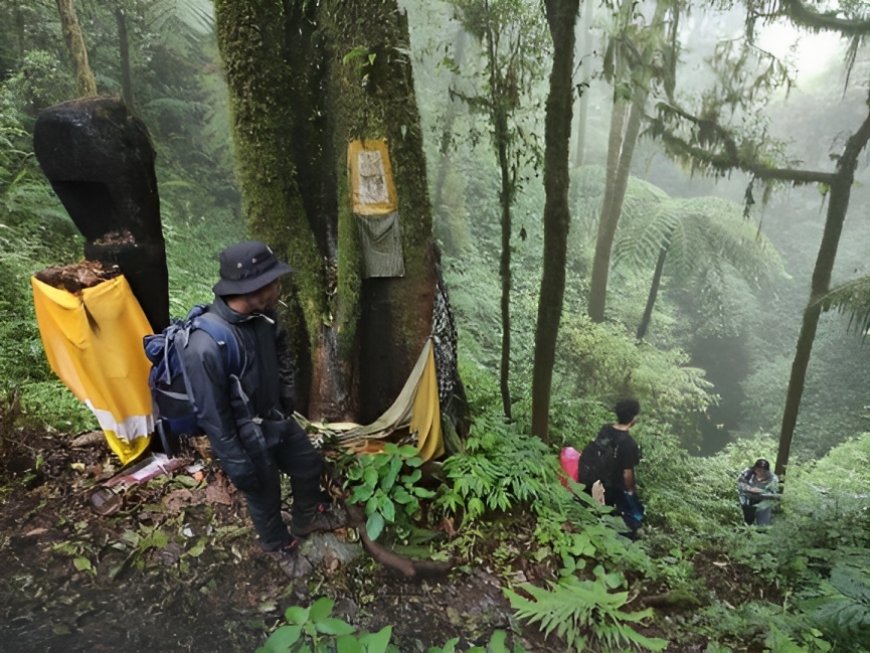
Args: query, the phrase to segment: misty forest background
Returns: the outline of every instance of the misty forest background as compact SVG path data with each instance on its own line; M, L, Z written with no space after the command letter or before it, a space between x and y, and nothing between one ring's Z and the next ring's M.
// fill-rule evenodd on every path
M705 633L710 650L870 651L870 519L866 510L870 485L870 349L865 342L870 243L870 194L865 153L861 152L829 286L859 288L822 305L794 430L785 495L768 533L743 528L734 485L737 474L759 456L776 460L793 363L829 209L830 185L775 178L690 154L675 141L674 115L661 105L692 107L702 119L693 124L697 148L718 143L709 125L718 120L743 134L738 159L791 169L832 170L848 139L866 120L870 58L862 31L805 30L769 3L583 3L576 31L566 284L556 349L547 444L531 438L535 332L544 256L544 115L553 48L542 8L530 0L400 1L407 14L417 103L420 110L434 230L459 334L459 361L474 420L467 461L478 455L506 465L501 447L532 459L555 458L559 447L588 443L620 396L635 395L644 409L635 432L645 454L637 475L649 515L648 536L628 557L596 541L586 553L554 536L537 538L537 546L564 561L588 556L623 574L619 586L704 595L689 561L700 552L724 552L752 571L753 581L778 588L776 596L746 596L735 611L716 599L673 621L664 633ZM161 209L169 265L171 314L182 315L193 303L209 301L219 249L248 235L235 178L228 99L210 2L157 0L78 1L76 7L99 94L120 95L149 128L156 152ZM93 418L53 376L47 367L33 313L28 277L43 267L80 260L83 241L42 174L32 153L31 128L40 109L79 95L54 2L0 2L0 404L20 406L14 425L73 434L96 427ZM640 135L618 133L629 172L601 299L595 252L613 155L613 111ZM510 208L509 321L504 312L504 199ZM529 498L507 494L506 504L485 506L510 513ZM870 7L853 1L842 14L867 18ZM472 507L475 490L467 488L452 498ZM345 63L356 67L368 54L350 51ZM748 26L747 10L771 15ZM505 365L504 324L510 324L509 354ZM566 562L561 577L584 573ZM11 437L13 424L6 420L1 438ZM572 591L564 582L549 591Z

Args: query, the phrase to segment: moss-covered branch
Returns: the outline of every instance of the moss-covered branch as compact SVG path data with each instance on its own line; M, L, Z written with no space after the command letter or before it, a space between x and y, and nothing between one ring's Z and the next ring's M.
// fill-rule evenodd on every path
M721 175L740 169L766 181L787 181L797 185L815 183L832 183L834 175L828 172L776 166L764 160L755 144L739 144L735 135L712 118L701 118L673 104L660 103L658 107L659 117L650 118L650 134L663 142L669 154L679 159L688 159L703 170ZM670 125L683 120L694 127L692 140L679 136Z
M838 11L821 12L810 6L801 0L781 0L781 13L797 26L806 28L816 31L832 31L844 36L865 36L870 34L870 19L864 18L854 18L842 17Z

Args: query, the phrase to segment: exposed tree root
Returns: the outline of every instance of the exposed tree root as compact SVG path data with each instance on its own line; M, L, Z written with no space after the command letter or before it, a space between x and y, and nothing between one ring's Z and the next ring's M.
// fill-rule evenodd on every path
M348 516L349 525L357 529L364 548L369 555L380 564L399 573L407 579L417 579L445 576L453 566L453 562L423 561L413 560L397 553L372 540L366 532L364 515L359 507L342 502Z

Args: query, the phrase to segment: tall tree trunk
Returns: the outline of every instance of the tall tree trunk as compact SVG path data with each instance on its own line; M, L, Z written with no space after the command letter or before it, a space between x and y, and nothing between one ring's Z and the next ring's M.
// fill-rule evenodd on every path
M838 160L834 179L830 186L829 202L823 235L813 272L810 297L805 311L793 361L782 422L775 471L784 481L787 470L790 451L813 345L821 310L816 301L830 289L831 276L848 207L858 157L870 139L870 114L859 129L849 138L842 154Z
M56 0L62 29L66 45L73 62L77 89L79 96L93 96L97 93L95 77L89 65L87 51L82 30L78 20L73 0Z
M644 312L636 333L637 342L643 340L650 324L652 312L656 301L659 288L668 251L668 247L661 247L656 264Z
M15 15L16 33L18 48L18 60L23 62L26 52L26 44L25 35L26 33L24 15L20 4L16 3L14 11Z
M582 58L588 54L589 46L592 42L591 26L594 6L593 2L585 2L582 11L582 19L579 30L577 53L581 59L582 83L578 105L574 167L583 166L584 161L586 142L586 128L588 119L589 91L588 83L592 77L588 68L590 64L585 64L587 68L583 68Z
M495 109L495 141L498 157L501 180L500 200L501 210L501 250L500 261L501 295L501 323L502 331L500 373L500 389L504 414L507 420L512 420L512 403L509 384L510 366L511 339L510 298L512 281L511 276L511 252L512 206L515 186L508 156L508 134L507 117L502 106Z
M246 216L253 232L288 257L294 268L293 314L286 319L296 338L304 395L299 405L313 419L372 421L384 411L398 394L431 331L436 284L436 255L433 243L420 124L412 82L406 18L393 0L373 0L366 3L247 0L216 0L218 39L225 65L230 94L238 172ZM386 139L395 180L405 271L403 278L362 278L361 244L352 210L347 154L348 142L355 139ZM366 55L353 58L345 55L363 49Z
M448 97L448 103L444 118L444 122L439 145L439 158L433 195L433 206L436 213L442 211L443 193L446 180L450 165L454 122L458 112L459 103L452 97ZM460 26L454 40L454 61L457 67L461 67L464 60L465 47L467 38L465 30ZM446 252L454 255L457 252Z
M632 159L639 132L644 107L647 94L643 91L637 91L630 106L624 137L621 133L622 122L625 114L624 100L618 98L614 100L614 114L612 118L608 151L606 188L598 226L596 245L591 276L588 315L595 323L604 321L607 288L612 247L627 187ZM611 153L611 147L615 147L615 152Z
M115 7L115 14L118 36L122 91L122 99L131 112L134 110L134 100L132 86L132 80L129 57L129 39L126 18L126 13L121 5Z
M532 432L544 439L548 438L549 411L555 350L564 297L567 239L570 223L568 199L569 181L569 149L572 115L572 78L575 33L574 26L580 0L545 0L547 19L554 46L553 63L551 72L545 119L545 148L544 171L545 202L543 219L544 223L544 260L535 337L535 348L532 395Z

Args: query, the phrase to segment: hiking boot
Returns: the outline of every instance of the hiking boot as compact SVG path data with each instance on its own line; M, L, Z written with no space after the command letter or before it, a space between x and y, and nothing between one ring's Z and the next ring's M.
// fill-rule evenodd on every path
M276 561L281 570L288 578L295 579L308 575L313 569L311 563L299 552L300 544L298 539L294 538L289 543L278 549L265 552L267 556Z
M313 516L307 522L302 525L298 525L295 520L291 527L291 533L298 538L305 537L314 532L329 531L333 531L346 526L348 522L346 512L341 508L331 504L319 503L316 508Z

